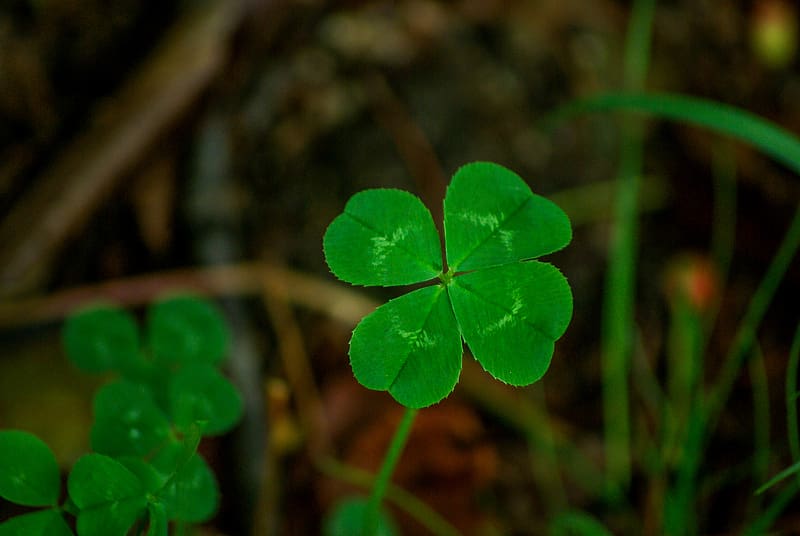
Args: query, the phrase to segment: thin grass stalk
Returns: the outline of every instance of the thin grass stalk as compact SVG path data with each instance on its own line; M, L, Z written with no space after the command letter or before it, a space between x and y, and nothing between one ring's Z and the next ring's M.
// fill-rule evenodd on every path
M774 523L795 496L800 489L800 483L794 482L793 484L781 491L773 501L756 520L751 523L742 533L745 536L760 536L766 534L768 530Z
M758 327L775 292L800 244L800 207L797 212L781 245L755 294L752 299L729 352L720 379L715 385L702 407L697 406L690 419L690 429L683 458L674 487L668 495L665 507L665 524L666 534L691 534L696 531L689 517L696 493L696 480L706 444L712 433L719 415L731 391L745 357L752 347Z
M787 432L792 464L800 463L800 434L798 430L797 404L798 394L797 387L798 365L800 362L800 322L798 325L790 350L787 368L785 386L785 397L787 424ZM800 473L798 473L798 478L800 482Z
M551 125L568 117L589 112L621 110L642 112L665 118L705 127L748 143L800 175L800 139L778 126L749 112L721 103L683 95L635 94L600 95L572 103L558 110L544 121L544 125ZM681 465L674 494L668 497L665 514L665 526L670 526L674 514L682 508L690 508L693 503L690 491L693 487L689 483L695 481L705 444L728 397L743 361L755 339L755 334L770 302L800 244L800 208L799 206L774 258L750 303L729 351L719 380L708 397L707 410L695 412L690 420L690 433L687 445L685 462Z
M664 534L675 535L690 535L697 533L697 520L694 515L693 505L697 494L697 476L702 458L705 424L702 411L695 405L689 417L683 450L683 459L678 467L675 483L666 492L664 508Z
M707 399L706 407L707 420L712 429L724 407L746 356L753 346L756 333L777 289L800 246L800 206L799 206L777 252L760 284L752 298L726 357L719 379L712 389Z
M606 467L609 490L616 490L618 486L626 487L630 479L630 420L628 383L634 331L635 271L637 245L637 210L639 183L642 167L642 134L640 122L626 119L623 125L614 222L614 233L610 249L610 258L605 287L603 353L603 387ZM655 0L636 0L632 9L625 50L624 82L627 90L641 90L647 73Z
M753 481L757 483L763 482L768 478L769 470L770 438L770 407L767 376L763 352L757 344L749 364L749 373L752 387L753 405L753 442L754 446L753 465ZM754 507L758 510L761 497L753 496L755 503Z

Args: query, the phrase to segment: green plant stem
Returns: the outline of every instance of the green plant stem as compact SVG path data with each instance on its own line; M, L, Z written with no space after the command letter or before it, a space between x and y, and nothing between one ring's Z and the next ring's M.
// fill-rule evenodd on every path
M697 422L698 393L702 371L704 328L702 316L686 296L680 294L671 309L668 343L667 383L668 397L664 405L664 432L660 451L662 470L658 477L665 488L662 524L664 534L693 534L696 521L693 516L694 510L690 507L696 495L696 466L684 462L685 458L693 460L693 453L700 447L701 433ZM671 487L669 476L677 467L676 478Z
M684 458L678 468L675 483L666 492L664 508L664 534L675 535L696 533L696 520L693 514L694 510L692 506L697 492L696 487L696 478L702 458L704 431L704 422L702 418L702 412L696 404L688 420L683 450Z
M668 495L665 507L665 526L668 534L682 534L687 532L686 528L689 521L685 513L691 511L694 500L697 474L700 467L705 445L712 433L718 418L729 396L742 364L752 347L758 327L775 292L800 244L800 206L787 232L761 283L753 296L726 358L720 377L707 397L705 406L695 406L689 421L689 432L687 437L683 460L679 469L675 486Z
M795 482L791 485L780 492L773 502L769 506L759 517L742 532L743 535L751 536L759 536L765 534L778 517L788 505L800 489L800 484Z
M757 330L775 293L800 245L800 208L799 206L776 254L766 272L750 303L729 350L719 378L708 396L706 407L707 422L712 427L724 407L744 360L754 343Z
M705 334L704 349L708 346L710 335L719 313L722 301L722 290L727 284L735 243L737 197L736 178L736 164L731 141L726 139L720 139L714 146L712 161L712 171L714 186L714 201L711 240L711 254L718 277L717 290L705 318Z
M630 478L630 447L628 378L629 374L634 320L636 243L637 229L637 201L642 162L642 142L641 123L626 118L623 124L619 172L617 182L614 230L610 252L610 264L607 274L604 307L603 366L603 387L607 481L611 487L626 486ZM626 89L634 91L641 90L646 76L655 0L639 0L634 3L626 39L624 80Z
M407 407L393 437L375 480L369 499L364 521L364 536L371 536L375 534L378 526L380 505L385 494L392 474L398 462L405 445L418 410Z
M785 396L788 440L792 463L796 463L800 462L800 433L798 433L797 404L797 386L798 364L800 360L800 322L797 327L790 351L787 367L785 386Z
M696 475L702 453L703 430L699 403L703 369L704 325L702 316L683 295L673 308L670 328L668 374L669 399L665 406L665 432L661 449L664 469L677 470L674 484L669 486L666 472L658 476L664 480L666 486L663 523L665 534L691 534L695 532L696 520L691 506L697 494Z
M793 475L800 476L800 461L784 469L763 484L756 490L755 494L762 494L768 489L774 486L779 482Z
M769 468L770 440L770 409L767 374L762 350L757 344L752 358L749 363L749 369L752 387L754 418L754 438L753 475L754 482L759 483L767 479ZM754 500L758 501L760 499L755 495Z
M423 526L436 536L459 536L460 532L434 510L414 495L397 486L390 483L387 488L385 497L396 506L407 513ZM327 457L319 460L316 465L320 471L335 479L355 485L365 489L371 489L375 480L375 476L367 471L342 463L332 458Z
M704 338L704 331L703 319L693 304L684 296L679 296L671 314L668 341L667 387L669 397L666 412L665 431L662 450L666 465L673 468L681 459L686 437L686 426L694 406L697 402L697 391L701 381Z

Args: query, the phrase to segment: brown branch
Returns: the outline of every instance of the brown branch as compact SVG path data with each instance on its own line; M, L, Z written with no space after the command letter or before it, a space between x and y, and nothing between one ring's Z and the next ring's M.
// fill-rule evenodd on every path
M259 295L262 291L277 298L286 299L292 304L316 310L342 322L354 324L378 305L369 299L329 282L271 265L258 263L245 263L217 267L189 268L119 279L63 290L47 296L0 302L0 329L12 329L34 324L60 321L77 308L94 302L107 301L127 307L143 306L166 293L179 289L212 296Z
M206 7L194 10L181 21L128 84L98 110L88 130L74 141L45 173L37 179L31 191L20 200L0 226L0 296L17 295L37 286L45 275L51 260L67 241L83 228L96 208L113 192L127 172L135 166L170 128L188 112L220 70L231 29L241 9L240 2L217 0Z

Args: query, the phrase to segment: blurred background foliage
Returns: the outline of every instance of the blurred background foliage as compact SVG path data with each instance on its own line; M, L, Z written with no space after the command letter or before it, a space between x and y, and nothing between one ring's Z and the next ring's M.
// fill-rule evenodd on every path
M91 393L99 384L69 368L59 344L63 316L79 305L104 299L137 308L166 292L182 288L210 295L222 304L235 333L228 371L245 393L248 417L235 433L202 446L220 477L224 503L217 521L202 529L207 534L314 534L331 506L377 468L401 413L385 394L364 391L351 376L346 353L348 336L357 319L393 291L353 290L335 282L322 259L321 238L326 226L356 190L396 186L419 194L439 220L445 184L458 165L475 160L494 160L520 173L537 193L553 197L572 217L576 235L570 248L551 257L573 285L576 315L543 382L524 390L509 389L467 369L452 398L420 414L394 480L465 534L543 534L558 515L574 510L591 513L615 534L658 534L663 524L663 494L674 476L654 468L654 458L680 466L680 450L658 451L666 420L660 398L669 387L669 362L687 356L678 324L715 320L699 367L715 378L742 315L800 201L799 178L752 150L702 131L656 120L644 123L631 397L632 479L623 496L610 501L603 486L603 423L600 342L603 292L621 136L618 117L598 114L562 123L550 132L540 128L543 116L573 99L623 87L623 52L631 2L620 0L341 0L226 0L139 2L128 0L4 0L0 5L0 426L32 430L51 444L65 469L87 448ZM797 54L798 8L791 0L664 0L656 4L646 89L692 94L739 106L800 134L800 59ZM790 462L783 388L800 295L800 269L795 259L757 333L760 368L740 375L708 447L692 509L694 528L700 534L740 533L769 503L752 492ZM721 264L711 245L714 229L730 232L730 255ZM796 506L787 508L774 526L787 535L800 530ZM424 529L401 509L393 510L406 534L421 534ZM14 511L0 503L0 520Z

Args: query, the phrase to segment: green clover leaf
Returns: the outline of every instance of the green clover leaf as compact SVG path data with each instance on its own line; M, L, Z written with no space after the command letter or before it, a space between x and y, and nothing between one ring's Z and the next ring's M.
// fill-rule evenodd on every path
M0 430L0 460L14 463L3 463L0 467L0 498L25 506L52 506L57 503L61 487L60 470L53 452L43 441L31 433L19 430Z
M442 266L439 239L431 214L416 196L402 190L386 189L371 189L355 194L348 202L343 213L330 224L324 237L323 246L327 262L339 278L352 284L369 286L373 285L390 286L410 284L433 279L441 272Z
M462 338L485 370L498 380L517 386L529 385L541 378L549 366L556 340L564 334L572 315L572 295L567 281L556 267L533 259L564 248L572 239L570 220L555 203L532 193L528 185L515 173L495 163L477 162L462 166L454 175L444 198L444 224L447 271L442 268L438 234L429 211L417 197L405 191L386 189L365 190L352 197L341 214L329 225L323 240L324 255L333 274L347 283L362 285L395 286L421 283L438 277L441 283L421 288L387 302L365 317L354 330L350 345L350 360L355 378L367 388L388 391L400 404L417 409L439 402L454 389L461 371Z
M138 518L145 514L147 503L146 490L138 477L117 460L100 454L87 454L77 460L68 478L67 485L70 498L80 510L77 516L77 531L80 536L86 536L118 534L125 534Z
M0 523L0 536L73 536L73 532L64 520L63 516L59 512L52 509L48 509L20 515L11 518Z
M340 502L324 523L323 536L346 536L364 533L364 524L365 514L368 508L368 499L364 497L348 497ZM386 511L380 509L378 523L374 536L397 536L399 531Z
M196 423L202 422L202 435L218 435L226 433L237 424L243 413L243 402L241 396L233 384L212 366L203 364L184 367L171 378L168 394L169 412L176 427L182 431L192 430Z
M148 309L148 321L147 338L151 349L157 360L164 363L183 364L205 363L216 365L224 359L230 336L223 317L210 301L189 295L182 295L165 299L154 304Z
M127 370L139 357L139 334L135 320L130 313L109 305L98 305L87 308L72 315L68 318L63 332L64 346L68 357L81 371L94 373L112 370Z
M94 397L93 406L95 421L91 431L91 445L95 452L111 456L145 456L158 448L168 439L170 432L170 422L157 406L148 389L144 386L125 380L121 380L106 385L99 390Z
M219 501L219 488L213 472L201 456L194 454L178 470L170 480L162 494L169 519L195 523L205 522L212 518L216 512Z

